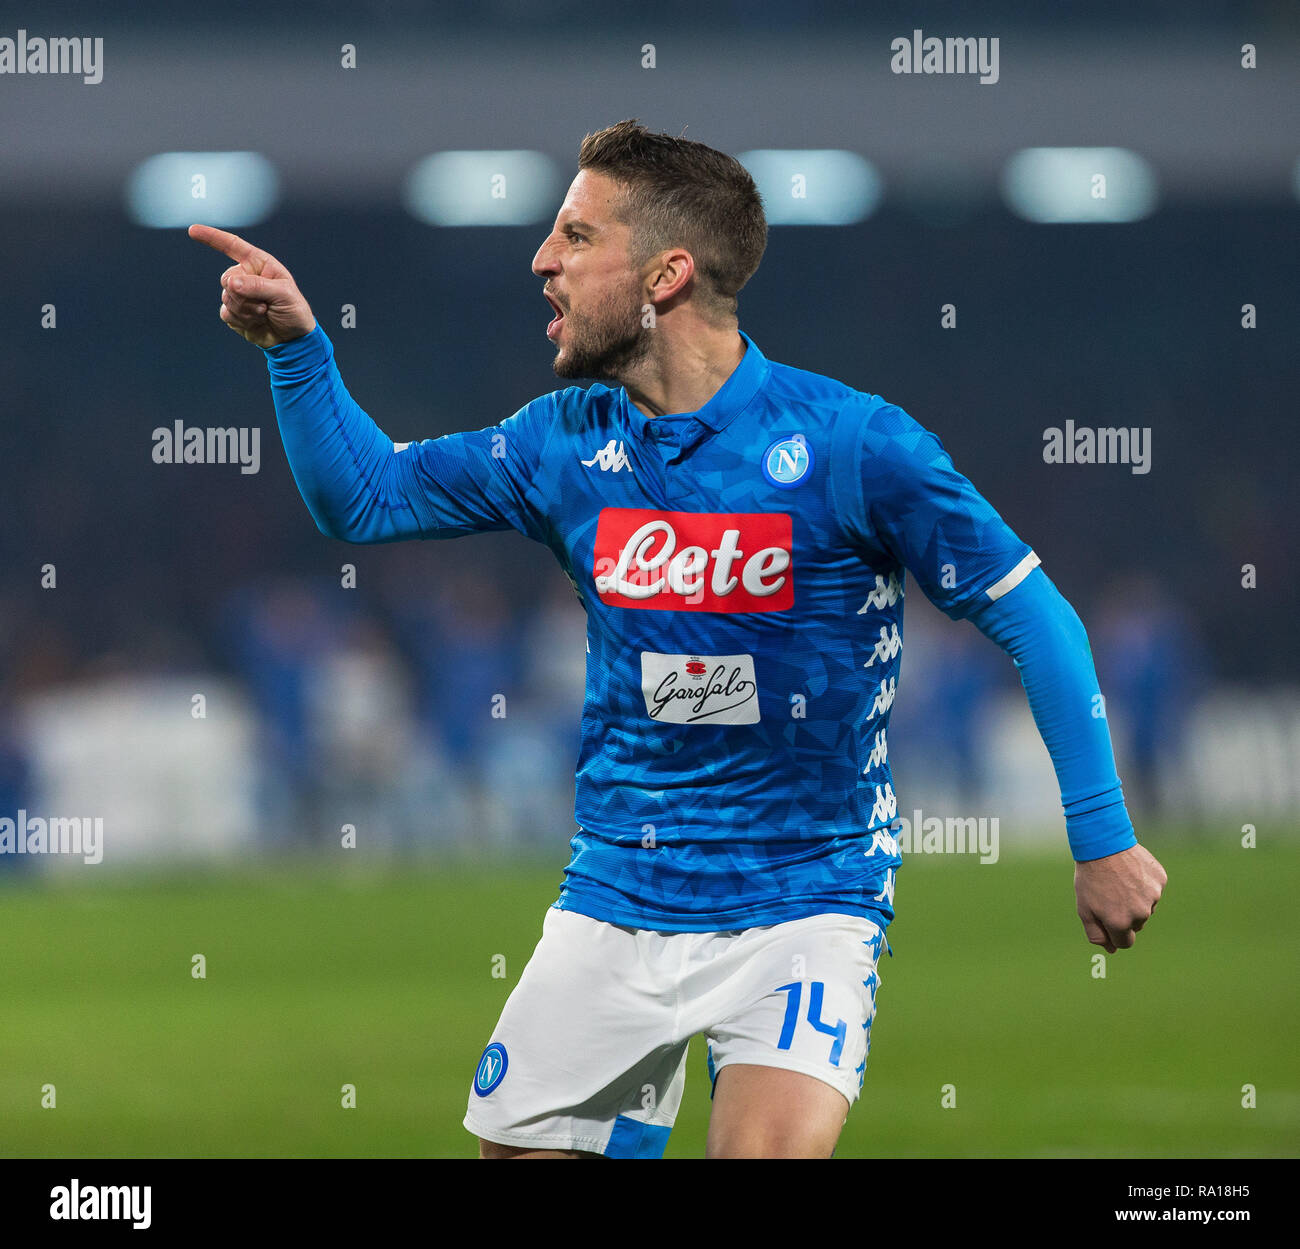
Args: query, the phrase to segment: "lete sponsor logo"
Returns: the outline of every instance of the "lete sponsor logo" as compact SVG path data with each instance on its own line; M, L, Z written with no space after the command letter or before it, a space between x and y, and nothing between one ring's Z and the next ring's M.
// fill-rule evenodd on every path
M750 654L723 656L675 655L641 652L642 690L649 717L662 722L680 724L753 724L760 720L753 660Z
M593 572L597 593L603 602L626 608L720 612L760 612L789 610L794 602L792 563L792 520L787 513L736 514L671 512L643 509L604 508L599 515L594 548Z

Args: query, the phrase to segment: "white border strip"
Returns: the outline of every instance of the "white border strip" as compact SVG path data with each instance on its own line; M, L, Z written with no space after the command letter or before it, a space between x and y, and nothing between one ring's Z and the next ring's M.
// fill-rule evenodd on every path
M995 601L1003 596L1022 582L1034 568L1040 565L1041 561L1035 552L1031 551L1007 574L985 591L990 600Z

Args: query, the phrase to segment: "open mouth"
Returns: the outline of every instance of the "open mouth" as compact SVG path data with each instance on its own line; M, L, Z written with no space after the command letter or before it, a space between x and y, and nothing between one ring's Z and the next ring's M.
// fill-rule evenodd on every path
M564 311L555 298L550 294L543 292L544 296L556 313L555 318L547 325L547 338L554 338L558 333L565 316Z

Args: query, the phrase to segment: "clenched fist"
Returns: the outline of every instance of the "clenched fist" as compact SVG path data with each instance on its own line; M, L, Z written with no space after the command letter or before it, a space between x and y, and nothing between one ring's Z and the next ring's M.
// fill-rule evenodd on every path
M1160 863L1140 844L1126 850L1097 860L1075 863L1075 888L1078 913L1090 942L1100 945L1110 953L1133 946L1137 932L1141 930L1155 909L1167 882L1167 875Z
M265 349L305 336L315 328L316 320L288 270L273 257L234 234L201 224L189 226L189 237L206 244L236 262L221 275L222 297L220 317L233 330L251 343Z

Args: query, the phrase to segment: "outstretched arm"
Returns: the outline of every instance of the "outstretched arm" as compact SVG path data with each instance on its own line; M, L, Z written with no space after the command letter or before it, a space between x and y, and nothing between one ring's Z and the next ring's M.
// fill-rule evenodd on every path
M1051 757L1060 786L1069 840L1075 862L1076 907L1089 941L1111 951L1129 947L1154 910L1168 877L1156 859L1138 843L1126 809L1087 636L1079 617L1041 568L1035 568L1018 586L969 613L969 619L1012 657L1020 674L1038 728Z
M328 536L359 543L385 542L410 537L444 538L495 529L516 528L535 538L543 538L542 522L528 497L546 430L548 399L539 399L495 427L397 446L350 396L335 365L333 347L287 269L278 260L231 233L193 224L188 234L237 262L222 274L221 320L265 352L280 431L294 478L317 527Z

